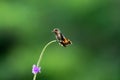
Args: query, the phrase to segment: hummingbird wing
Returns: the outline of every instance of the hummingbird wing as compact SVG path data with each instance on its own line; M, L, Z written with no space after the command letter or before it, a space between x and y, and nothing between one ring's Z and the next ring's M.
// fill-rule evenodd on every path
M62 41L66 40L65 39L65 36L61 33L60 32L61 40Z

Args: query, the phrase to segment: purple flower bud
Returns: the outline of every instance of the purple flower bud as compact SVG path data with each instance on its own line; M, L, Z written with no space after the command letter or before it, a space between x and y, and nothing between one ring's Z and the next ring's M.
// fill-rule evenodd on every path
M41 67L39 67L35 65L33 65L32 72L34 74L38 74L36 73L41 72Z

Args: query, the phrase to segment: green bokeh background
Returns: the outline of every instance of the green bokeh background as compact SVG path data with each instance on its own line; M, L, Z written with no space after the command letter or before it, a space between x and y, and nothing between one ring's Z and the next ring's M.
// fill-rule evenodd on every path
M64 34L66 36L74 43L66 48L60 46L56 43L51 44L44 53L42 61L40 65L42 68L42 72L37 75L37 80L120 80L120 0L0 0L0 80L32 80L33 74L31 73L32 65L36 63L39 57L41 51L44 46L50 41L56 39L51 31L56 27L60 29Z

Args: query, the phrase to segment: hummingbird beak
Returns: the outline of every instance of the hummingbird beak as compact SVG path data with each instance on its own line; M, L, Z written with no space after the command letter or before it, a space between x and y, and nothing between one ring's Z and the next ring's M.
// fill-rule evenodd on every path
M54 31L55 30L51 31L54 32Z

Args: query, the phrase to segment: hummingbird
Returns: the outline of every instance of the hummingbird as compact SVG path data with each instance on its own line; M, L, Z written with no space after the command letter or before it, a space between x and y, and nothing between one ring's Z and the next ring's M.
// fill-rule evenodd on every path
M52 32L54 32L57 40L58 41L60 45L65 47L70 44L72 44L72 43L69 39L64 36L58 28L55 28L55 30L54 28Z

